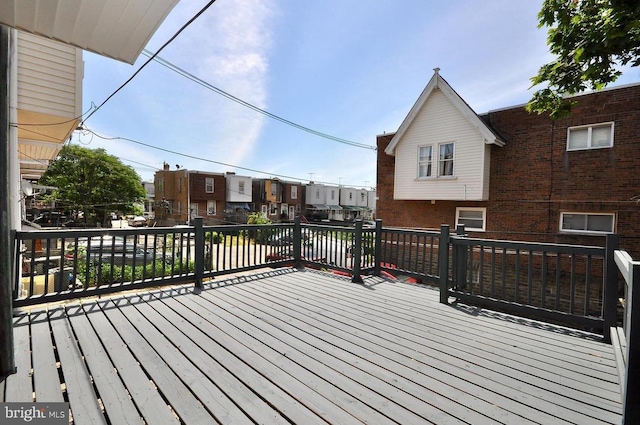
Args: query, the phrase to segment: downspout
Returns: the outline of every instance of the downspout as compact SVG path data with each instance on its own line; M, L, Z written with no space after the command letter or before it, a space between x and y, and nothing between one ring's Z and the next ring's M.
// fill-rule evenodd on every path
M13 252L11 220L12 210L10 196L12 189L10 174L10 134L9 130L10 114L9 96L10 82L10 66L12 62L10 44L10 28L0 24L0 83L3 87L0 91L0 380L4 380L7 376L16 372L14 355L13 338L13 314L12 303L13 299L12 286L13 281L12 268L12 252Z

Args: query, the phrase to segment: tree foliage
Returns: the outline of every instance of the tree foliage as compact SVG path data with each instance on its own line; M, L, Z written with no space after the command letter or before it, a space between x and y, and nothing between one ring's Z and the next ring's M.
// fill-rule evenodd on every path
M544 0L542 8L538 15L540 27L549 26L547 41L551 52L555 55L556 59L540 68L537 75L531 79L534 86L547 83L547 87L536 91L527 106L527 111L540 113L549 112L552 118L560 118L569 114L574 103L562 96L575 94L590 89L598 90L615 81L622 74L618 67L627 65L636 66L640 65L640 3L636 0Z
M58 156L49 166L39 182L56 188L52 195L58 205L68 210L82 211L88 220L95 220L104 221L110 212L117 211L128 213L135 211L135 203L143 201L145 197L145 192L142 186L140 177L132 167L124 165L119 159L106 153L104 149L90 149L75 145L66 144L61 150Z

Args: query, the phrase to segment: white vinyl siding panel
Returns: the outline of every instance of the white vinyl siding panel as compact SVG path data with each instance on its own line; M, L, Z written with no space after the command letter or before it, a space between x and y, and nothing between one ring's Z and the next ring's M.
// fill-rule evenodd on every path
M83 70L81 55L79 49L23 32L18 32L18 64L17 68L18 90L18 109L56 116L71 118L81 115L81 86Z
M484 180L488 178L489 157L490 152L481 134L458 110L439 89L435 89L406 131L402 139L396 148L394 199L409 200L462 200L473 201L486 200L488 196L488 183ZM418 147L429 144L435 146L446 143L454 143L454 175L440 178L416 179L416 168ZM434 161L434 168L438 164Z

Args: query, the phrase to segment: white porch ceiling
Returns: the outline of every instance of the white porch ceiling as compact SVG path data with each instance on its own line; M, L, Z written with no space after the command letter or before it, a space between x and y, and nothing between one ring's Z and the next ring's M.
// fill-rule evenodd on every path
M1 0L0 5L0 23L25 31L37 34L128 63L133 64L156 30L179 0Z

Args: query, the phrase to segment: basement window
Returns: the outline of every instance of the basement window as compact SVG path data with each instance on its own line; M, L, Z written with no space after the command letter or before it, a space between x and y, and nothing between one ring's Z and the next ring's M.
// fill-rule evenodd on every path
M460 207L456 209L456 227L460 225L465 225L465 230L476 231L486 231L486 208L472 207Z
M611 213L591 213L569 212L562 212L560 218L560 231L567 232L597 234L605 234L614 233L615 225L615 214Z

